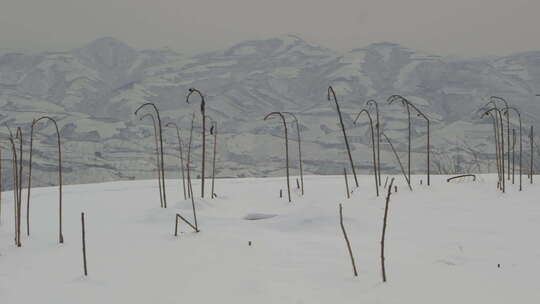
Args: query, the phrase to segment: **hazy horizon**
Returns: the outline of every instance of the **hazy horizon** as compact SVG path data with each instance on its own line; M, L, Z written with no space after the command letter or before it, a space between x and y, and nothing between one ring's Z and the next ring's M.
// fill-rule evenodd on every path
M114 37L138 49L149 49L167 47L186 54L191 54L225 48L241 41L263 39L290 34L298 35L306 41L339 51L345 51L380 42L393 42L414 49L445 56L473 57L486 56L503 56L512 53L540 49L540 41L534 39L539 22L536 14L540 9L540 2L528 0L507 1L503 0L457 0L453 1L417 0L384 2L373 0L355 1L343 0L321 3L307 0L287 1L283 0L267 1L230 0L225 3L205 0L187 0L180 2L169 0L161 0L150 2L139 0L90 1L58 0L41 1L15 0L6 0L0 15L0 48L35 52L68 50L79 47L100 37Z

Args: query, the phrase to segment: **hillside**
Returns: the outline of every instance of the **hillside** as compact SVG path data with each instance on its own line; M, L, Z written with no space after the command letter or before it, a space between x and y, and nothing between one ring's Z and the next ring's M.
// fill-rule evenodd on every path
M305 171L312 174L337 174L347 165L343 142L333 104L325 98L328 84L334 87L340 101L359 173L368 174L371 162L369 133L365 120L355 127L352 123L353 116L364 107L367 100L376 99L380 105L382 126L404 158L406 149L406 113L400 105L387 106L386 99L395 93L406 96L431 118L433 151L432 168L447 167L444 171L467 171L475 165L473 152L480 156L482 172L493 171L494 156L490 120L479 118L476 112L492 94L504 97L513 105L521 109L525 127L533 123L540 110L535 94L540 91L540 52L519 53L507 57L479 59L451 59L416 51L393 43L380 43L342 53L309 43L296 36L288 35L265 40L243 41L226 49L187 57L170 49L137 50L113 38L101 38L75 50L32 54L8 53L0 55L0 123L12 127L22 126L27 139L32 119L46 113L58 119L64 143L66 183L137 179L154 177L153 134L148 121L140 122L132 113L143 102L153 102L160 108L164 122L179 121L186 142L190 115L194 110L198 115L198 104L186 105L185 98L189 87L197 87L206 94L208 114L219 122L218 173L223 177L283 175L281 126L276 122L265 122L261 119L270 111L283 110L297 113L302 129ZM56 164L53 127L44 123L38 125L35 161L35 183L39 185L55 185L53 171ZM421 119L413 118L413 171L425 171L425 124ZM166 169L170 178L178 175L177 140L174 130L165 129ZM397 165L385 144L382 155L384 172L397 172ZM195 165L200 166L200 138L195 138ZM291 149L292 165L297 168L296 149ZM512 119L513 128L517 128L517 121Z

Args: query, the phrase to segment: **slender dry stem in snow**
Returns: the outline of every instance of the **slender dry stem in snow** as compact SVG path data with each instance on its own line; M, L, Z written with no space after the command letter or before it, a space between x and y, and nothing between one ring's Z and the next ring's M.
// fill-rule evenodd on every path
M29 233L29 218L30 203L31 181L33 146L33 140L34 128L37 123L42 120L47 120L53 123L56 131L57 138L58 160L58 168L59 190L59 243L63 243L64 239L62 229L62 215L63 189L62 166L62 152L61 145L60 132L56 120L48 116L43 116L39 118L34 120L33 120L31 129L30 152L30 157L28 182L27 197L27 213L28 235Z
M204 96L201 91L195 88L189 88L189 92L186 98L186 102L189 103L189 99L192 94L195 93L199 95L201 99L200 111L202 118L202 159L201 180L201 197L204 198L205 174L205 165L206 143L206 125L205 104L205 100Z
M352 265L355 278L356 277L358 276L355 261L351 247L350 242L345 229L343 222L342 208L342 204L339 204L339 208L340 224L346 243L349 255L350 255Z
M387 134L382 133L387 142L390 146L393 153L400 167L402 173L405 179L410 190L412 191L412 187L409 179L406 174L400 159L390 140L386 135Z
M410 185L411 175L411 120L410 105L406 100L405 98L399 95L394 95L390 97L387 100L389 104L391 104L395 101L398 100L400 101L407 111L408 117L408 180Z
M510 130L510 126L509 115L506 115L507 131L507 164L508 180L510 180ZM492 96L491 95L490 100L495 101L497 100L503 102L505 105L504 109L508 109L509 107L507 101L503 98L496 96ZM502 133L504 133L504 120L500 120L502 124L501 127L503 131Z
M348 183L347 172L345 167L344 169L344 175L346 190L347 197L349 200L350 196L350 192Z
M378 178L379 186L381 186L382 185L381 180L381 168L380 147L380 141L381 143L380 132L381 126L380 124L378 103L374 100L369 100L365 103L368 107L373 104L375 106L376 114L376 120L377 140L377 156Z
M156 121L153 115L149 113L144 115L140 118L141 121L145 118L147 117L151 119L154 130L155 144L156 161L156 165L158 177L158 183L160 199L160 207L162 208L164 207L163 200L162 184L161 177L161 173L162 169L160 163L160 154L159 149L158 134L158 130L156 125Z
M272 112L267 115L264 118L265 121L272 116L278 115L281 119L284 127L285 143L285 149L286 169L287 184L288 196L288 201L291 202L290 180L289 171L289 162L288 141L288 134L286 121L282 113L280 112Z
M83 263L84 275L86 276L88 275L87 264L86 245L85 223L85 213L83 212L81 212L81 218L82 238L82 245Z
M16 137L19 141L19 161L18 184L18 204L17 215L18 219L17 226L19 243L18 246L21 247L21 226L22 202L23 174L23 140L22 129L18 126L16 133Z
M391 189L394 181L393 177L390 182L390 185L388 189L387 194L385 208L383 224L383 227L381 239L381 266L382 276L383 282L386 282L386 278L385 257L385 241L387 222L388 212L389 208L389 204L391 193Z
M366 114L369 120L370 127L371 133L372 149L373 167L375 182L376 194L378 198L379 194L379 184L377 176L378 174L376 155L375 138L373 126L373 122L371 116L367 110L363 108L357 115L354 121L354 125L355 124L362 113Z
M180 219L186 223L189 226L196 232L199 232L199 230L192 224L186 219L183 217L178 213L176 213L175 222L175 231L174 235L177 236L178 236L178 220Z
M515 184L515 152L516 138L516 134L515 129L512 129L512 139L513 137L512 144L512 184Z
M144 103L135 110L134 115L137 116L138 112L139 111L145 107L149 106L152 107L156 114L159 133L160 146L161 166L161 174L162 190L163 204L164 208L167 208L166 192L165 181L165 177L164 158L163 139L162 124L159 111L155 104L151 103Z
M182 180L182 186L184 198L184 200L187 200L186 188L185 175L184 164L184 160L182 146L182 142L180 134L180 129L176 123L174 123L170 122L165 125L168 127L175 127L176 129L179 146L179 152L180 164Z
M302 157L301 142L301 136L299 124L298 120L295 114L294 114L290 112L283 112L283 114L287 114L292 116L294 120L296 125L298 142L299 160L300 180L300 187L297 188L301 188L301 194L304 195L304 188L303 167ZM298 181L297 179L297 183L298 185Z
M192 182L191 177L191 168L190 159L193 134L195 115L193 114L192 118L190 136L188 147L188 158L186 166L187 167L188 183L190 195L192 203L192 207L194 219L195 229L198 233L198 225L197 221L195 203L194 199Z
M519 191L522 191L522 148L523 150L522 141L522 122L520 113L518 109L513 107L508 107L505 111L505 115L509 117L509 111L511 110L515 112L517 114L519 123L519 143L520 147L519 164L519 180L520 184Z
M20 209L19 186L20 186L19 181L18 157L14 138L12 133L9 138L10 144L11 144L13 169L13 184L14 200L13 198L14 204L14 217L15 221L14 222L15 226L14 227L15 235L14 239L16 247L21 247L22 245L20 239Z
M530 145L531 149L530 156L530 184L533 184L533 159L534 151L533 153L534 139L533 127L531 124L530 131Z
M330 87L329 85L327 94L327 98L330 102L331 98L331 94L332 95L336 105L337 114L338 114L339 121L344 138L345 143L351 168L355 181L356 187L360 186L359 185L359 184L356 173L348 139L341 112L337 98L334 90L331 85Z

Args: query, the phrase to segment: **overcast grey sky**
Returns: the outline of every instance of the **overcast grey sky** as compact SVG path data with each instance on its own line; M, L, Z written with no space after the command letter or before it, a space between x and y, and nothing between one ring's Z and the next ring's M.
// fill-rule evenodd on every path
M39 0L0 0L0 48L36 50L59 50L77 47L98 37L111 36L120 39L137 48L154 48L169 46L181 52L191 53L222 48L246 39L261 39L289 33L299 35L308 41L339 50L344 50L365 46L371 43L385 41L395 42L413 48L443 55L473 56L488 55L504 55L512 52L540 49L538 30L540 26L540 0L287 0Z

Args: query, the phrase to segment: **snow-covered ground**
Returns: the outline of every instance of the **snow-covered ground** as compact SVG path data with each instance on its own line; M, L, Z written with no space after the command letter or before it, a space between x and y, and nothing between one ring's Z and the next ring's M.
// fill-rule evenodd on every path
M0 233L0 303L299 303L538 303L540 296L537 277L540 270L540 243L537 235L540 228L540 186L525 184L523 193L511 185L505 195L495 189L495 176L483 176L478 182L446 183L445 177L434 176L431 187L419 185L420 176L414 177L414 192L409 192L401 178L397 176L398 192L391 197L386 245L387 284L381 282L379 250L384 208L384 191L376 198L371 176L360 176L360 187L347 201L342 176L307 176L305 180L305 196L301 197L295 188L292 204L279 197L279 188L286 194L284 178L218 180L216 186L217 199L196 199L200 233L194 233L181 222L182 234L174 238L174 214L178 212L192 220L191 202L182 200L178 181L167 180L169 209L161 209L155 180L67 186L64 193L64 245L58 245L57 188L42 188L33 190L31 210L31 236L27 238L24 220L22 248L13 246L13 205L10 192L3 193ZM338 203L343 203L346 228L355 254L359 275L355 279L339 224ZM86 212L89 277L82 277L80 211ZM199 185L194 183L195 194L199 193Z

